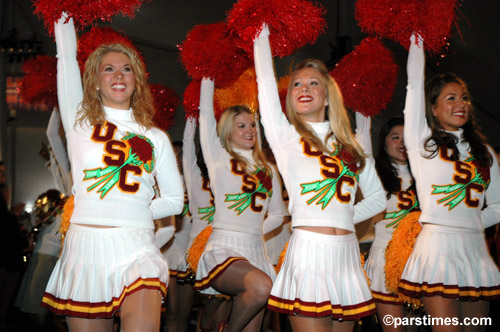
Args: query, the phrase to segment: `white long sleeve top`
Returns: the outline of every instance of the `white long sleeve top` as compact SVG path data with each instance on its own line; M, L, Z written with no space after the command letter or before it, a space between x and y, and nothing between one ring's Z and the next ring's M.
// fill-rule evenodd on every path
M400 221L411 211L418 208L418 202L414 190L411 190L412 181L412 177L409 171L408 165L392 164L396 169L401 185L401 189L398 193L393 193L387 201L387 207L383 219L375 224L375 240L372 246L383 248L385 248L392 237L392 233L399 224Z
M66 195L71 195L72 181L69 160L66 148L59 134L60 123L59 112L54 109L51 114L46 132L50 147L49 151L50 155L50 170L53 177L56 188Z
M248 233L260 236L280 226L283 220L283 206L281 194L281 186L277 172L273 167L272 182L272 188L267 188L268 184L261 183L256 174L250 174L240 169L238 164L222 146L216 131L216 124L213 109L214 82L208 79L203 79L201 84L200 105L200 115L199 119L200 127L200 142L205 162L207 166L215 200L215 215L213 224L214 228ZM246 158L250 165L256 165L251 150L233 149L238 153Z
M211 189L209 179L203 177L197 163L196 147L194 142L196 129L196 120L192 118L187 118L183 136L183 168L184 178L188 196L189 206L189 210L192 216L192 225L190 238L196 237L205 227L213 222L215 211L215 207L214 198Z
M362 147L365 153L372 161L374 163L371 135L371 118L365 116L359 112L355 112L356 132L356 138Z
M121 110L104 107L106 122L95 126L85 123L75 125L76 114L83 96L82 84L76 57L76 36L72 19L65 25L63 16L55 26L55 34L57 47L58 67L57 77L58 97L62 121L66 134L74 184L72 191L75 197L75 206L70 222L82 224L145 228L154 229L153 219L159 219L167 216L179 214L182 210L184 199L183 188L170 141L167 135L157 128L145 129L134 120L132 110ZM157 194L154 189L155 178L159 189Z
M192 228L192 216L189 209L189 199L186 185L185 184L185 178L182 174L181 178L183 183L184 196L184 200L183 207L181 214L177 216L175 233L174 234L175 237L179 237L188 238L191 232ZM184 153L184 147L183 149L183 155Z
M409 171L408 165L400 165L395 163L391 165L396 168L398 177L401 184L401 189L398 193L393 193L386 202L386 208L383 219L375 224L375 239L372 246L381 248L385 248L392 237L393 230L399 225L399 221L405 217L409 212L418 207L418 204L414 190L410 190L412 183L412 177ZM371 126L371 118L363 115L357 112L355 115L356 123L356 137L368 155L370 159L374 161L372 153Z
M262 121L267 139L272 149L290 199L289 210L292 217L292 227L303 226L321 226L334 227L354 231L354 224L363 221L384 210L385 206L385 193L371 161L367 158L365 168L361 173L354 167L345 165L337 155L329 155L313 149L303 141L294 126L290 124L282 112L275 78L269 41L269 29L265 26L254 42L254 59L258 85L259 103ZM328 122L322 123L308 123L318 137L323 141L331 129ZM354 206L355 195L358 184L365 198ZM332 138L326 144L334 144L336 139Z
M407 63L408 78L407 93L404 114L405 119L404 138L412 170L416 183L418 199L422 213L420 217L420 222L449 226L476 229L486 228L500 221L500 172L495 153L490 149L493 159L492 166L488 169L482 170L476 166L474 158L470 152L469 144L462 139L462 130L448 132L458 137L457 147L460 155L458 161L451 161L447 156L447 152L444 148L433 158L425 158L430 154L424 148L424 142L431 135L431 131L426 121L425 114L424 78L425 60L422 39L417 43L413 35ZM482 209L486 201L487 207Z

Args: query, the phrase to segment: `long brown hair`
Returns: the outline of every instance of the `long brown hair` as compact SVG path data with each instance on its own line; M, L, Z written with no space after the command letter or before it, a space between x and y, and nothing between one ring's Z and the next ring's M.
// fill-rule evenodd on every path
M377 142L377 153L375 159L375 168L384 187L387 193L387 199L391 198L391 195L402 190L400 180L398 176L398 172L396 168L393 164L393 160L387 151L386 138L394 127L399 126L404 126L404 119L401 117L393 117L386 123L382 127L379 132Z
M357 164L360 170L364 169L366 155L352 132L350 120L344 105L342 95L338 86L334 79L329 75L327 67L320 60L312 59L307 59L298 64L290 80L286 102L287 113L290 123L294 125L298 133L308 144L325 153L333 153L327 145L328 139L334 135L336 140L338 149L343 150L352 156L353 163ZM328 120L330 124L331 131L326 137L324 142L317 136L307 122L303 121L292 106L292 93L294 77L299 71L306 68L312 68L317 70L320 74L328 102L328 106L326 106Z
M91 125L102 124L105 120L105 115L98 88L98 81L99 69L103 56L111 52L121 53L127 55L131 62L131 66L135 77L135 90L131 97L130 104L135 121L149 130L153 125L154 106L147 79L145 67L138 55L134 50L126 45L117 43L100 46L90 55L86 62L83 78L83 98L78 116L77 123L81 124L86 119Z
M248 160L233 150L233 146L231 139L233 124L237 116L243 113L247 113L253 116L255 115L246 105L236 105L228 108L222 114L217 126L217 132L222 145L235 160L239 163L240 167L248 173L251 173L252 169L249 167ZM268 175L272 175L272 169L265 155L262 150L259 140L257 140L252 150L253 157L258 167L264 170ZM255 125L258 125L257 120Z
M462 86L470 99L470 95L466 83L454 73L445 73L435 77L427 83L425 88L426 108L426 117L427 123L431 130L431 135L425 140L424 147L429 154L426 158L433 158L437 154L440 147L445 147L453 151L451 159L455 161L459 159L459 152L456 145L457 141L456 137L451 134L446 132L437 120L433 114L432 109L436 105L437 100L445 86L450 83L456 83ZM476 122L475 113L471 102L469 110L469 118L465 125L463 125L463 139L470 144L471 153L478 161L481 166L491 166L493 159L486 145L486 138L482 135Z

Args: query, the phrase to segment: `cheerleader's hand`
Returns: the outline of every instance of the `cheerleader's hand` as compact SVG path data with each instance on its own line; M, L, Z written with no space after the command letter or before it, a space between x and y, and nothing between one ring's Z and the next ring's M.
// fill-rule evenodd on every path
M424 39L419 35L414 32L410 38L411 45L410 46L407 65L408 83L410 84L418 82L424 79L425 60L424 47Z

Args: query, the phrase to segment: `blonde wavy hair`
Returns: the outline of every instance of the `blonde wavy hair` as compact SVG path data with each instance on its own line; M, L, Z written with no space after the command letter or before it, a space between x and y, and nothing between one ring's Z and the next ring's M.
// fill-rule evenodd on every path
M238 162L242 169L246 170L247 174L253 171L249 166L249 162L242 156L233 149L233 144L231 141L233 126L236 116L237 116L243 113L247 113L254 116L250 108L244 105L237 105L227 108L222 114L217 126L217 132L222 145L234 159ZM272 175L272 169L267 158L263 152L261 147L260 138L258 138L253 148L253 157L256 163L256 166L264 170L268 175ZM256 124L258 127L258 122L256 119Z
M354 135L351 128L351 123L346 109L343 103L343 97L337 84L333 78L329 75L327 67L320 60L312 59L307 59L298 64L294 72L291 77L286 100L287 115L291 124L293 124L299 134L308 144L325 153L329 154L333 152L326 144L330 137L335 136L337 146L340 151L344 150L352 156L353 160L352 162L357 164L360 170L364 169L366 155ZM325 89L326 96L328 103L326 107L326 114L330 125L331 131L326 137L324 142L316 135L309 124L301 119L300 115L292 108L292 91L295 77L298 72L306 68L312 68L317 70L320 74L322 84Z
M105 121L105 115L101 99L100 92L97 88L98 84L99 71L103 56L111 52L121 53L127 55L131 62L131 66L135 77L135 89L131 97L130 104L135 121L146 128L149 129L154 126L153 122L154 110L153 100L147 80L146 70L144 64L140 59L136 51L126 45L118 43L101 45L89 56L86 62L83 77L83 98L80 109L77 116L77 123L80 124L85 121L89 121L90 125L103 124Z

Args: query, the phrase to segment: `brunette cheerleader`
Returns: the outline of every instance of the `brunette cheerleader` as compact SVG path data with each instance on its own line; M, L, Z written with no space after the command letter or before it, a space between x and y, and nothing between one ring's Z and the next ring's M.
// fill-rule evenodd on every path
M418 208L412 177L409 169L403 136L404 120L400 116L390 119L381 129L378 136L377 154L375 160L375 167L387 193L387 206L386 210L379 219L375 221L375 239L371 247L369 255L365 265L365 269L370 280L370 286L376 305L379 321L383 322L383 317L387 315L402 318L406 316L406 311L402 301L398 296L387 290L385 272L385 251L395 229L401 220L413 210ZM357 129L360 133L359 137L363 137L363 146L369 146L371 151L370 129L371 119L358 113L356 117ZM397 326L382 324L382 330L387 331L405 331L406 329L404 325Z
M500 274L487 250L484 237L484 229L500 221L500 173L494 152L486 144L475 123L474 111L470 99L470 94L464 81L453 74L438 75L424 87L424 70L425 66L424 41L413 34L408 59L408 80L405 113L404 138L417 190L421 211L420 222L423 226L403 273L399 289L404 294L422 299L426 312L434 317L454 317L460 319L487 316L490 300L500 297ZM432 325L433 331L481 331L485 326L460 326Z

